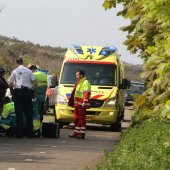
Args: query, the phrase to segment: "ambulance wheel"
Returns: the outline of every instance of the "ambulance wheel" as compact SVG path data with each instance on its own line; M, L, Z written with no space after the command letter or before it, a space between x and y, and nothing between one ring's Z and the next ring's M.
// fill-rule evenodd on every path
M59 122L59 126L62 130L63 126L63 123L61 122Z
M121 114L121 120L124 121L124 108Z
M59 122L60 126L60 128L63 128L64 125L68 126L70 123L68 122Z
M121 112L120 107L118 107L118 117L115 123L110 124L110 130L113 131L120 132L121 130L121 123L124 116L124 111Z
M110 124L110 129L111 131L120 132L121 130L121 122L118 122Z

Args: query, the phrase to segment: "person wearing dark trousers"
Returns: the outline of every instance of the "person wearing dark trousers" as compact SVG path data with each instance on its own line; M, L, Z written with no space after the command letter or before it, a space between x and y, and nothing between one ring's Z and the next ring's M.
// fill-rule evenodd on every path
M32 138L33 136L33 119L32 115L33 113L32 98L36 96L36 89L37 87L35 79L33 74L32 71L27 68L23 65L23 59L20 57L16 59L17 68L12 71L11 75L8 80L9 81L9 85L12 90L12 98L14 102L16 117L16 122L17 126L16 131L16 137L18 138L22 138L24 134L24 117L26 122L26 127L25 131L26 135L28 138ZM33 84L34 87L32 87L32 82Z
M4 77L5 71L6 70L2 67L0 67L0 114L1 114L3 110L4 98L6 93L7 87L8 89L8 84L5 79Z

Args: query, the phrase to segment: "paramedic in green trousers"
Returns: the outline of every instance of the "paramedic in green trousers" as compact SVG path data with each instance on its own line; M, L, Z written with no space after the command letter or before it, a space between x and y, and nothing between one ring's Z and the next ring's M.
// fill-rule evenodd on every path
M47 76L44 72L40 71L37 70L37 66L35 65L31 65L31 63L28 67L33 73L36 81L37 83L37 99L35 99L35 101L33 103L33 109L37 116L38 113L40 116L40 121L42 121L43 117L42 113L45 100L46 93L47 87Z

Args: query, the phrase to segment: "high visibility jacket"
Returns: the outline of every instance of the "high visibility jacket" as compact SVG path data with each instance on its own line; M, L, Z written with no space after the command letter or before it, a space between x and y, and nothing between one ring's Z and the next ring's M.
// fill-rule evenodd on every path
M0 126L1 127L6 130L10 128L11 124L11 118L12 120L14 116L14 121L16 121L15 116L14 110L15 111L14 107L14 103L12 102L9 103L5 104L3 108L3 111L1 115Z
M40 71L37 71L33 73L36 81L37 81L37 86L40 87L47 86L47 75L44 73Z
M74 98L74 105L75 107L79 107L86 108L86 109L90 108L90 100L89 100L91 92L91 85L89 81L84 77L84 78L79 81L76 86ZM82 104L85 103L85 106L82 107Z
M37 71L33 73L36 81L37 81L37 94L39 95L43 95L42 98L44 101L47 85L47 75L44 73L40 71Z
M14 113L15 112L14 109L15 111L14 107L14 103L13 102L9 102L11 103L8 103L4 105L2 115L1 113L2 118L7 118L8 117L10 113Z

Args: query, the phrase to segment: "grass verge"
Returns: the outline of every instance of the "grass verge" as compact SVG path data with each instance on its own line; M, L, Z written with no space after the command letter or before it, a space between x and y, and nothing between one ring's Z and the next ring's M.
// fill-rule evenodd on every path
M121 141L113 152L107 152L102 162L97 166L97 170L159 170L169 170L170 168L170 124L162 122L151 121L147 120L140 125L138 125L132 128L132 127L123 132Z

